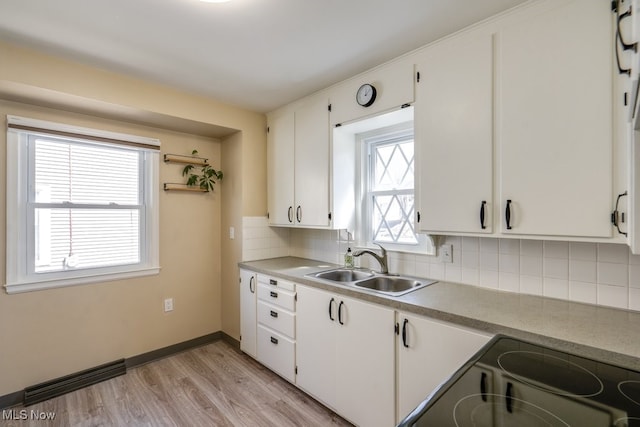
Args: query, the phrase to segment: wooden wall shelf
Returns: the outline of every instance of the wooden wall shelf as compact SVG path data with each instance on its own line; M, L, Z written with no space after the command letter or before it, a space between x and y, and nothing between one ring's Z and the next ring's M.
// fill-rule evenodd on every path
M206 193L209 191L198 186L190 186L186 184L178 183L164 183L164 191L178 191L193 192Z
M167 163L192 164L197 166L201 166L208 165L208 158L203 158L196 156L186 155L168 154L164 154L164 162Z

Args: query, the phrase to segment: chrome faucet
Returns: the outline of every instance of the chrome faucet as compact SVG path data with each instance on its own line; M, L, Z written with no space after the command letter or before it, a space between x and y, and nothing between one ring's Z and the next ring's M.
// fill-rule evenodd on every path
M381 270L380 271L381 274L388 274L388 267L387 252L384 247L376 243L375 244L381 248L381 256L372 251L368 250L364 250L356 251L353 255L354 257L358 257L364 254L369 254L377 260L380 265Z

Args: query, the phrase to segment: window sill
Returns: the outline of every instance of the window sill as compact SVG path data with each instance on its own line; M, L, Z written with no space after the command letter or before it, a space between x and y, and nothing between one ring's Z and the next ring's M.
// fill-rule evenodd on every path
M13 294L73 286L127 279L159 274L161 267L152 267L150 268L144 268L125 272L109 273L79 277L54 280L31 282L22 282L8 283L4 285L5 290L7 294Z

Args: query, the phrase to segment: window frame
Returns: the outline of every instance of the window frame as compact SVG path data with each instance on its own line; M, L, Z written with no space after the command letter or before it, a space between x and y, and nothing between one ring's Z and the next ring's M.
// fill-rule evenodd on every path
M427 235L418 233L415 228L415 217L413 225L417 241L417 244L394 243L373 240L373 202L371 196L373 161L370 152L370 145L405 141L409 139L414 139L414 174L415 172L415 139L413 121L379 128L356 134L356 142L360 149L359 174L360 180L359 192L358 196L360 211L356 214L359 219L358 227L359 237L358 247L376 248L375 244L381 244L388 250L395 252L422 254L434 254L435 248L432 239ZM414 214L416 208L415 204L417 200L415 180L413 189L414 201Z
M6 249L6 282L4 286L8 294L138 277L159 273L159 155L160 141L155 139L14 116L7 116L7 181L6 208L7 212ZM40 273L35 273L35 244L28 244L35 240L35 203L30 198L30 188L29 175L34 166L33 150L27 140L36 136L42 136L70 141L74 143L129 146L140 153L141 166L139 179L142 193L140 204L140 263ZM110 209L105 205L99 205L100 209Z

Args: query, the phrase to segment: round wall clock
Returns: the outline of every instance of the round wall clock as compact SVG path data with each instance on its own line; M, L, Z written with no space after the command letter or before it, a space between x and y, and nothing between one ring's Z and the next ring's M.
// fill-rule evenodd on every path
M369 84L363 84L358 90L356 94L356 100L358 104L364 107L368 107L372 105L376 98L377 93L376 89L373 85Z

